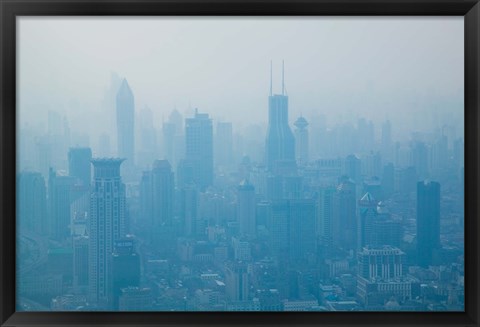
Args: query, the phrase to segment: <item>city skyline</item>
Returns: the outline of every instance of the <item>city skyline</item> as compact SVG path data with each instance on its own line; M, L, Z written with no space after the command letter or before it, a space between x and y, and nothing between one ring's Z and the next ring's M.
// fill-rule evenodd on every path
M355 115L330 108L326 111L299 110L297 99L313 100L306 92L309 88L308 62L299 69L300 55L287 71L286 58L277 77L273 58L270 62L269 85L256 91L254 74L243 88L263 94L264 103L256 108L254 93L238 93L242 100L230 96L230 87L244 78L242 73L221 87L210 87L216 76L228 76L228 69L219 74L206 63L203 70L212 72L211 79L198 85L203 95L212 100L208 106L195 105L187 113L170 106L160 124L149 104L144 105L150 87L156 87L159 98L164 90L145 73L142 83L136 77L113 75L101 102L102 111L82 110L80 118L71 117L61 107L24 114L32 109L20 100L17 170L18 213L17 246L17 311L463 311L465 298L464 255L464 148L462 96L437 93L426 106L411 102L393 116L382 116L375 106L365 111L379 90L375 87L364 93L365 102L358 101L351 89ZM173 20L162 21L176 26L171 35L184 33L181 25L188 22L202 30L204 23L216 25L219 20ZM391 85L383 78L381 86L401 96L403 91ZM354 19L350 28L381 22ZM409 18L412 23L428 24L438 20ZM445 87L445 78L433 80L437 91ZM220 115L213 103L224 106L228 119ZM346 22L336 17L328 21L339 28ZM409 60L388 67L399 72ZM280 20L265 20L266 32ZM255 114L236 107L244 101ZM460 67L450 76L452 80L464 74ZM320 23L310 19L287 26ZM232 21L240 27L254 18ZM390 98L397 104L380 113L385 114L403 102ZM303 88L288 83L303 79ZM414 126L401 117L410 113ZM268 45L278 52L276 38ZM218 54L216 49L208 49L213 58ZM437 107L446 95L450 100ZM130 63L127 50L122 57ZM217 35L205 40L217 42ZM449 54L463 52L457 47ZM344 67L337 63L339 75ZM356 65L355 55L348 57ZM356 71L351 71L353 85ZM185 80L171 78L172 83ZM354 36L351 44L359 45ZM423 55L415 54L420 63ZM437 62L449 63L444 57ZM190 80L200 77L193 73Z
M46 127L45 115L48 110L58 110L74 124L82 124L86 113L94 113L106 121L110 117L117 85L123 78L127 78L134 93L137 111L146 107L152 109L154 127L159 129L175 106L183 116L192 115L195 107L208 112L215 121L231 121L242 128L249 124L244 117L255 117L260 124L266 124L269 115L262 110L270 84L270 61L273 61L273 93L281 93L281 61L285 60L286 91L295 93L290 99L290 117L318 114L328 115L328 125L362 116L379 123L387 119L397 120L397 128L393 133L400 133L409 124L420 130L431 127L435 122L456 119L451 110L463 107L463 19L454 17L409 17L382 19L377 17L347 19L339 17L307 18L238 18L226 20L219 18L166 18L96 19L30 18L24 17L19 20L19 61L22 67L19 71L19 114L24 110L39 112L39 117L28 115L27 120L34 129L41 121ZM113 133L113 126L102 126L93 121L89 126L89 134ZM419 109L432 114L423 125L408 117ZM70 65L57 57L62 54L75 60L76 65ZM51 47L38 47L46 36ZM149 36L155 31L162 31L160 43L159 36ZM240 35L252 30L257 31L244 38ZM222 89L221 93L210 95L214 89ZM51 92L58 94L55 98L47 96ZM202 33L209 38L197 37L197 33ZM228 37L229 33L236 35L235 40ZM143 32L144 38L134 37ZM45 81L46 69L50 78Z

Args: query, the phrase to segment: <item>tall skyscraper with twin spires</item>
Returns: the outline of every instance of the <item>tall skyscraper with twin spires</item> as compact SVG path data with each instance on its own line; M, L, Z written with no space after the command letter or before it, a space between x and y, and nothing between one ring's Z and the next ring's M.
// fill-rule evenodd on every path
M295 165L295 140L288 122L288 97L285 92L284 73L284 66L282 61L282 92L280 95L272 93L272 68L271 66L270 87L269 106L268 125L266 141L266 165L269 171L274 172L283 166L292 164Z

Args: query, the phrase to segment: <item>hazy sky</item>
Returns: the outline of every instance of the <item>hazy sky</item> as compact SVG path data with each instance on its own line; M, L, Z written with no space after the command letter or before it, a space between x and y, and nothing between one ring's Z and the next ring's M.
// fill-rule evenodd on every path
M422 123L421 117L452 112L455 119L463 120L464 57L463 17L319 17L235 18L207 17L199 18L177 17L100 18L49 18L21 17L18 21L18 80L20 120L34 124L45 121L48 109L66 113L72 127L84 125L87 132L108 117L101 105L113 71L127 78L134 94L137 111L146 105L154 111L155 126L161 126L162 115L166 117L175 106L185 115L189 106L211 114L212 118L243 123L251 121L266 122L270 77L270 60L273 60L273 93L281 92L281 62L285 59L285 82L289 97L291 122L302 113L307 119L314 114L323 113L331 123L337 114L355 120L360 114L379 122L389 117L396 125L414 123L418 129ZM411 113L418 113L414 120Z

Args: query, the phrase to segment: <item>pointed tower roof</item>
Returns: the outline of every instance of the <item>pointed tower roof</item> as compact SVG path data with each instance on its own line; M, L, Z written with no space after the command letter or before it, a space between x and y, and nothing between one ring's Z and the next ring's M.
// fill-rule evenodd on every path
M133 93L126 79L124 78L117 93L117 97L121 98L128 97L133 97Z

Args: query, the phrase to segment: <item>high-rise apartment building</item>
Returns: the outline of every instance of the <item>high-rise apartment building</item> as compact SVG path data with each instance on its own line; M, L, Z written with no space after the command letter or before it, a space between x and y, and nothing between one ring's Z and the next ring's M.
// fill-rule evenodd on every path
M125 199L126 201L125 188L120 173L120 166L124 159L111 158L109 159L92 159L92 163L94 167L94 173L91 197L91 211L89 226L89 294L90 300L99 305L99 307L104 309L112 307L113 282L112 277L112 254L114 250L114 243L126 236L126 214Z

